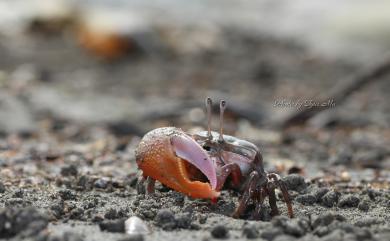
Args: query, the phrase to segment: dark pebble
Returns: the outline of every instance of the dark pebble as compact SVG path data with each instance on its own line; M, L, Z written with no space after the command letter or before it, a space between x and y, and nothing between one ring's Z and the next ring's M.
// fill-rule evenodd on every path
M376 200L376 197L380 196L382 194L378 191L370 188L366 190L367 194L371 200Z
M358 240L373 240L373 235L371 231L365 228L355 228L354 232L357 239ZM380 240L382 239L378 239L376 240Z
M207 220L207 215L201 214L198 216L198 220L200 224L205 224Z
M251 225L246 225L245 227L244 225L242 232L243 236L247 238L248 239L254 239L258 238L259 234L255 226Z
M70 218L73 219L79 219L83 216L84 212L84 210L80 208L75 208L77 209L73 209L70 214Z
M313 222L312 224L313 228L315 228L319 226L327 226L333 222L334 221L345 221L345 218L342 216L336 213L332 212L326 212L314 218L312 218Z
M19 190L14 191L13 196L15 198L23 198L24 194L24 191L21 189L17 189Z
M370 207L369 201L364 199L359 203L358 208L360 209L358 210L364 211L368 211Z
M92 222L96 222L94 223L100 222L104 220L104 217L101 215L94 215L92 218Z
M310 224L308 220L304 219L290 219L284 216L278 216L273 219L272 222L276 228L277 227L278 227L282 229L285 234L288 234L296 237L300 237L305 236L306 232L310 230Z
M77 176L78 172L77 167L74 165L70 165L68 166L62 167L60 172L62 176Z
M173 212L167 209L163 209L158 212L155 218L156 225L161 227L165 230L171 230L175 228L176 227L176 223L175 216Z
M0 211L0 233L2 238L8 238L12 237L16 235L21 235L24 237L29 237L37 235L44 229L48 226L48 217L40 213L36 208L32 207L27 208L7 208Z
M349 207L357 207L360 201L361 200L357 197L353 195L346 195L341 197L339 202L338 205L340 207L348 208Z
M337 229L335 230L334 230L329 234L322 238L321 240L326 241L339 241L346 240L344 235L345 233L341 230Z
M77 185L79 189L80 188L82 190L84 190L88 188L89 180L88 176L84 175L83 175L79 177L77 181Z
M53 214L57 219L61 217L63 214L64 216L64 203L62 202L58 202L60 203L54 204L49 208L51 209Z
M353 153L351 149L347 148L342 148L342 149L338 151L337 155L331 157L329 161L332 165L350 165L352 160L352 155Z
M322 204L327 207L332 207L336 205L337 205L340 194L339 192L332 190L325 194L322 198Z
M321 237L327 235L331 232L330 228L326 226L320 226L316 228L313 232L314 235Z
M105 178L101 178L97 180L94 183L95 188L106 189L108 185L108 180L104 179Z
M125 232L125 220L123 219L118 219L120 220L110 221L104 221L99 224L100 229L103 231L113 232L117 232L121 233Z
M17 206L20 207L27 206L31 205L31 202L30 201L26 201L21 198L8 198L10 199L6 199L5 204L8 207L13 207Z
M277 237L278 235L282 235L283 233L283 231L279 228L273 227L275 228L267 229L260 234L260 237L266 240L271 241Z
M355 225L359 227L368 227L372 225L379 224L385 223L384 222L384 220L380 218L372 217L364 217L356 221Z
M3 183L0 181L0 193L4 193L6 190L6 189Z
M217 239L224 239L228 237L228 230L225 226L221 225L218 225L213 228L212 227L211 234L212 236Z
M300 192L300 191L304 190L307 186L303 177L297 174L290 174L292 175L285 176L283 179L283 181L286 185L288 190L292 190Z
M312 192L314 193L311 193L315 196L316 200L316 202L320 202L323 196L329 192L329 189L324 187L320 188L319 188Z
M316 201L316 197L312 194L303 194L305 195L301 195L295 198L296 201L302 204L307 205L313 205Z
M119 217L118 211L115 209L112 208L110 209L105 213L104 217L107 219L115 219Z
M72 190L66 189L64 190L60 190L58 193L60 197L64 200L74 200L76 197L75 191L74 193Z
M183 214L178 214L176 217L176 224L177 228L188 229L191 227L192 219L191 220L191 215L189 213L185 213Z

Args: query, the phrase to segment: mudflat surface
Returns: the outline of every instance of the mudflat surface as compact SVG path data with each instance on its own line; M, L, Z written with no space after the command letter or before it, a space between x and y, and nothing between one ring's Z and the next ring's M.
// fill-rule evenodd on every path
M284 130L272 127L272 119L294 108L275 105L276 100L309 99L335 85L338 80L365 67L313 55L298 44L228 29L219 36L218 48L198 51L194 54L173 54L166 50L153 55L142 54L112 63L101 61L83 51L71 40L62 37L46 38L30 35L30 45L6 42L1 47L1 86L0 93L4 104L0 106L2 132L0 142L0 238L14 240L176 240L251 239L268 240L390 240L390 193L389 189L390 143L388 91L390 87L388 79L376 82L352 96L346 101L303 126ZM207 200L191 199L158 184L154 195L137 195L135 188L137 173L134 151L143 134L147 131L160 126L175 125L186 130L204 127L203 98L208 95L215 99L226 98L231 111L227 112L226 133L251 141L261 148L267 170L281 173L292 197L295 218L287 219L286 206L278 193L278 204L282 215L271 218L269 204L265 202L260 220L251 220L252 205L240 219L230 217L241 193L231 190L224 190L216 205ZM124 233L124 220L135 215L144 220L151 230L149 235L128 235ZM14 47L19 44L20 49L16 53ZM217 127L217 114L213 126Z

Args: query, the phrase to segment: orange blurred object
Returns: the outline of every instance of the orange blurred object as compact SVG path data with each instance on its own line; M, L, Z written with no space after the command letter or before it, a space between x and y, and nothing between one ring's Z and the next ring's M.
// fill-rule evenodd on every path
M132 50L136 49L135 48L134 42L127 36L122 35L118 33L107 33L103 32L92 31L86 28L81 28L78 32L78 38L81 45L83 47L95 55L104 58L102 59L112 60L117 59L126 55Z

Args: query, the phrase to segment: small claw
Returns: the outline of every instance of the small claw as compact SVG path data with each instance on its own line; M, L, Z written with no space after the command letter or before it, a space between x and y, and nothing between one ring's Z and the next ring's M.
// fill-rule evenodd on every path
M176 155L181 158L187 161L193 165L201 171L208 179L213 190L215 190L217 186L216 170L213 162L210 158L207 153L203 148L199 146L199 144L190 137L186 135L176 135L171 138L171 142Z

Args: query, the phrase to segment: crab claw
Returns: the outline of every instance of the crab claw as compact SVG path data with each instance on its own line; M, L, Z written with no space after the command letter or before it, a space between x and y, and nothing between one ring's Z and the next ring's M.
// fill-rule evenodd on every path
M214 199L218 197L220 193L215 190L217 183L216 171L213 162L205 151L189 136L179 129L173 128L159 128L145 135L138 148L136 157L139 168L142 169L144 176L148 176L159 181L165 185L175 190L194 198L207 198ZM197 169L206 176L209 182L203 182L197 179L193 176L188 168L191 165Z
M215 189L217 185L216 170L212 160L209 157L207 153L204 149L199 146L199 144L190 137L186 135L176 136L172 137L171 141L175 152L177 156L187 161L192 164L202 172L208 179L210 183L212 188Z

